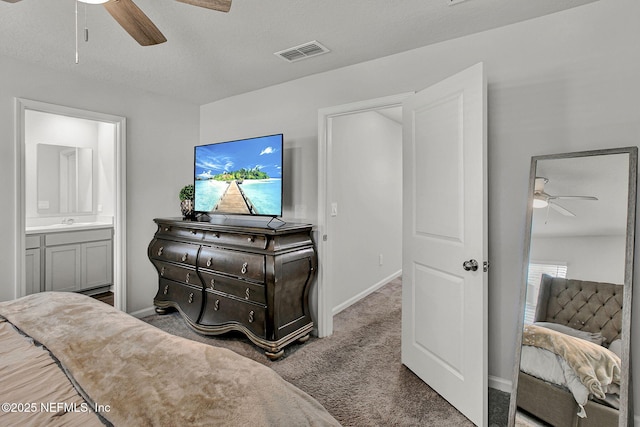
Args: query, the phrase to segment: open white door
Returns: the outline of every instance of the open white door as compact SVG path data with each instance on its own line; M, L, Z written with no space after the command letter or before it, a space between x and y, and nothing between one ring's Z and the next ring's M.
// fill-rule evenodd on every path
M475 424L485 426L488 418L487 347L487 273L483 271L487 255L486 112L486 84L482 64L478 64L408 98L403 105L403 277L402 314L402 362Z

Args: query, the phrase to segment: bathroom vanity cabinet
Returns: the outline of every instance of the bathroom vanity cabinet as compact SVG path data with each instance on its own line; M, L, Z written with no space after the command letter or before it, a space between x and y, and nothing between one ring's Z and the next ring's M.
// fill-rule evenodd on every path
M26 240L27 244L26 255L26 294L44 291L82 291L112 285L113 281L113 228L108 228L75 231L59 231L28 235Z

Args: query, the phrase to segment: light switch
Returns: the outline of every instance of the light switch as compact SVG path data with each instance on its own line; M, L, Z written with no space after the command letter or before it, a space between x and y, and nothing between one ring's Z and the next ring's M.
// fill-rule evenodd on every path
M331 216L333 217L337 216L338 212L337 202L333 202L331 205Z

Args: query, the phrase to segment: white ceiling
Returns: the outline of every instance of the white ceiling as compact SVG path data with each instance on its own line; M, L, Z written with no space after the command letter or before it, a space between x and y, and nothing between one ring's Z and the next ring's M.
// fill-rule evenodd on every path
M100 5L86 5L89 42L79 41L79 64L75 64L75 0L23 0L13 4L0 1L0 54L76 75L117 83L185 100L199 105L290 80L533 18L595 1L591 0L470 0L451 5L448 0L234 0L230 12L225 14L169 0L135 0L137 5L146 13L169 41L157 46L142 47L129 37ZM293 63L286 62L272 53L312 41L316 40L330 49L330 53ZM85 4L79 4L80 34L82 38L85 19Z

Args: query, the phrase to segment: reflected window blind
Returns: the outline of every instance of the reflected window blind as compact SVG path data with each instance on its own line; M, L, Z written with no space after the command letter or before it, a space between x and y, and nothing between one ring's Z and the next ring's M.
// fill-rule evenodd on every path
M567 267L566 263L554 263L532 262L529 265L527 282L527 286L525 310L525 324L531 324L534 318L537 301L540 282L542 274L547 274L554 277L566 278L567 272Z

